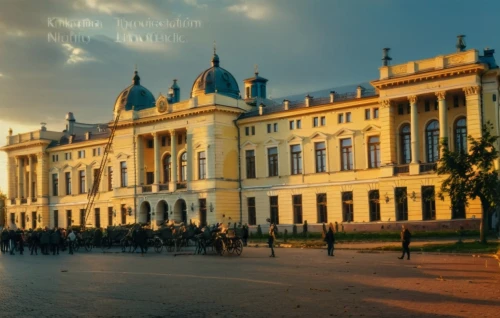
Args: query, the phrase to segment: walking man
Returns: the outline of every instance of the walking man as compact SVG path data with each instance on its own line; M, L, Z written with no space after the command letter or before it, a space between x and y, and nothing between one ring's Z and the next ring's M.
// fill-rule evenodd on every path
M73 249L74 243L76 240L76 236L75 234L71 229L68 235L68 236L69 254L73 255Z
M16 237L16 233L12 228L9 232L9 241L10 251L10 255L15 255L14 250L15 252Z
M40 233L36 231L33 231L30 236L31 244L30 248L31 250L31 254L32 256L34 251L36 256L37 254L38 256L38 248L40 237L39 238Z
M334 256L333 254L335 238L334 235L332 228L330 227L328 231L325 236L325 242L327 243L328 251L328 256Z
M271 249L271 253L270 257L275 257L274 248L274 242L276 238L275 233L275 227L274 223L272 224L271 225L269 231L269 236L268 240L269 248Z
M407 260L410 260L410 251L409 247L411 238L411 234L409 230L404 228L406 227L403 224L402 226L402 230L400 234L400 236L402 243L403 253L401 257L398 258L400 259L404 259L405 254L407 254Z

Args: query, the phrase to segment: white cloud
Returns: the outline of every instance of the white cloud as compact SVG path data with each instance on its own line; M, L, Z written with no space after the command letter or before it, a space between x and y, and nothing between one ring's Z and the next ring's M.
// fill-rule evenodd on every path
M96 61L96 59L91 56L84 50L80 48L72 46L72 45L68 43L64 43L63 45L62 43L63 48L65 49L68 56L68 58L66 62L68 64L75 64L87 62Z
M156 11L152 7L148 5L143 2L132 1L126 0L80 0L74 3L74 9L87 9L93 11L110 15L119 14L128 14L145 13L151 15L155 15Z
M207 4L200 4L199 5L198 0L184 0L184 2L188 5L201 9L204 9L208 7Z
M256 4L249 6L244 3L240 3L242 4L237 4L227 7L227 10L238 14L243 14L249 18L255 20L262 20L266 18L270 15L270 8L267 7L262 5Z

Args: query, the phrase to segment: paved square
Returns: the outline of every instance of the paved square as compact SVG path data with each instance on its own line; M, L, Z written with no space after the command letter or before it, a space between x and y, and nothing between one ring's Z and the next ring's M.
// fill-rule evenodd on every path
M62 254L58 256L0 255L0 316L5 317L93 317L106 316L147 317L315 317L335 316L404 317L498 317L500 313L500 266L496 259L464 256L412 254L412 260L399 260L396 253L360 253L353 251L336 250L335 257L326 257L326 250L276 249L277 258L268 258L269 250L264 248L246 248L241 257L184 255L175 257L171 254L150 253L143 257L139 254L101 253L98 249L90 253L80 252L73 256Z

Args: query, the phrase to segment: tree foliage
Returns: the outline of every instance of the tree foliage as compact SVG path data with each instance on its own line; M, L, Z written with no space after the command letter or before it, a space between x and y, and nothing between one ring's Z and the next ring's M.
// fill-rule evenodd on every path
M475 139L472 136L468 136L469 146L469 151L451 151L444 143L442 146L442 153L437 170L438 175L447 175L447 178L442 182L439 195L441 199L444 199L444 194L448 194L452 202L452 206L462 204L466 207L468 198L473 199L479 198L482 206L481 237L481 242L486 242L486 235L488 218L489 214L500 202L500 184L498 172L494 166L494 162L499 156L498 150L494 147L499 137L491 134L493 126L489 121L482 127L482 137Z

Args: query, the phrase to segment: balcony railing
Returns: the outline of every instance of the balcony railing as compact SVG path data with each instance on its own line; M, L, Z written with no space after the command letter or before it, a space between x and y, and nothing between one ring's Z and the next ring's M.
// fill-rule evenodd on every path
M424 164L420 164L419 171L420 173L431 172L435 172L437 168L437 164L435 163L422 163Z
M142 186L142 193L151 193L152 191L152 185L144 185L146 186Z
M34 198L31 198L31 201L32 203L37 202L37 198L36 197L32 197Z
M11 198L10 201L11 205L16 205L16 199L15 198Z
M21 204L27 204L27 199L25 198L21 198Z
M159 187L159 191L168 191L169 189L169 185L167 184L160 184Z
M402 174L405 173L409 173L409 165L398 165L393 167L394 171L394 175Z
M185 182L180 182L178 183L177 184L177 189L186 189L187 187L187 183Z

